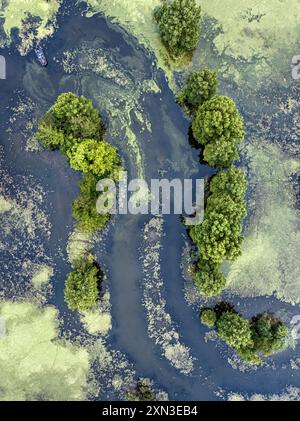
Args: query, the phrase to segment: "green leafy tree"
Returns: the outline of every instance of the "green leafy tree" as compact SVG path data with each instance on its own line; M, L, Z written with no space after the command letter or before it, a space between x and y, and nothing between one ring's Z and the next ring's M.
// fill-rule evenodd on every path
M213 211L206 214L205 218L201 225L197 225L192 228L190 234L193 241L198 246L200 257L201 259L211 261L212 263L219 264L225 260L234 261L241 253L241 246L243 239L240 234L241 232L241 223L234 223L224 214Z
M198 110L192 125L193 133L195 137L199 142L200 144L205 145L217 139L221 141L228 141L233 139L237 141L244 139L244 127L243 120L236 107L234 102L231 98L224 96L216 96L203 104Z
M287 328L281 320L277 318L272 314L266 313L259 314L252 318L251 322L245 319L235 311L232 304L225 302L221 302L215 306L214 310L206 308L200 312L200 318L203 323L210 327L216 326L219 337L226 342L229 346L233 348L242 359L253 364L262 364L261 356L268 356L276 352L284 350L287 346L287 341L289 333Z
M92 102L83 96L78 96L72 93L62 93L57 99L50 111L55 121L55 125L57 129L62 131L66 136L70 136L75 139L82 139L91 138L99 140L102 138L104 131L104 126L97 110L93 106Z
M214 71L207 68L200 69L201 70L194 72L189 75L186 87L179 92L178 98L178 102L183 105L184 104L194 108L199 106L210 99L216 94L217 84L217 73Z
M192 129L194 137L200 144L204 145L204 158L209 165L221 168L231 166L238 157L237 146L237 142L241 141L244 137L244 126L243 119L239 113L232 99L224 96L216 96L200 106L192 123Z
M203 309L200 313L200 317L202 324L203 324L211 328L215 326L216 322L216 314L214 310L207 308L209 309Z
M238 152L237 145L235 141L229 140L218 139L214 141L212 141L206 145L205 144L203 155L204 161L208 163L211 166L217 168L226 168L231 166L239 157Z
M72 214L74 218L78 223L79 228L84 232L89 234L98 231L104 227L108 221L110 217L108 213L103 215L98 213L96 206L98 195L96 188L98 180L98 178L91 173L87 173L84 177L80 184L80 189L81 193L79 197L73 201L72 208Z
M213 194L207 199L206 212L211 213L215 212L216 213L221 214L234 224L240 223L240 219L246 215L246 209L244 200L233 198L228 194Z
M82 312L92 309L97 303L99 296L98 283L99 285L100 271L93 261L89 258L79 264L77 268L73 272L69 273L66 282L64 294L66 303L71 310L75 310Z
M70 162L70 166L74 169L86 173L90 172L99 177L108 177L117 179L119 171L122 169L119 156L116 148L104 141L97 141L93 139L83 139L80 143L76 144L69 150L68 155Z
M240 169L232 167L226 171L222 171L213 177L210 183L210 192L215 195L219 195L228 194L234 200L239 200L244 199L245 194L247 186L247 181L244 172Z
M238 313L224 312L220 318L217 322L217 329L219 337L225 341L229 346L237 350L253 349L254 344L252 337L252 333L249 321L244 319Z
M178 57L187 52L194 50L200 36L201 8L197 5L195 0L174 0L172 1L165 1L162 6L155 9L154 14L155 20L157 21L162 40L168 50L173 57Z
M78 223L78 227L84 232L88 234L101 230L106 224L110 218L109 214L99 214L96 207L96 199L91 198L85 195L81 195L73 201L72 208L72 215Z
M197 268L194 275L194 282L196 286L205 297L211 297L219 295L222 290L226 287L227 282L225 277L221 271L218 265L210 263L206 261L202 261Z
M288 330L286 326L278 319L272 314L267 313L263 313L258 315L252 319L251 323L252 335L254 342L254 347L256 351L264 356L268 356L274 353L274 352L278 352L286 348L287 344Z
M38 131L36 137L42 142L43 146L51 150L59 149L64 143L65 137L63 132L55 127L54 119L50 113L47 113L41 120L39 124Z

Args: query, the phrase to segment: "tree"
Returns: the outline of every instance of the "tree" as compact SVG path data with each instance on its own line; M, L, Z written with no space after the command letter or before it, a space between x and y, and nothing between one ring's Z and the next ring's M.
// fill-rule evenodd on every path
M207 212L204 220L201 225L193 226L190 232L191 238L198 247L200 256L200 259L206 260L216 264L219 264L225 260L235 260L241 253L241 246L243 239L240 234L241 232L241 224L239 223L234 224L225 214L212 211L208 213Z
M237 146L237 142L241 141L244 137L244 126L243 119L239 113L232 99L224 96L215 96L198 108L192 124L192 129L194 137L200 144L204 145L204 159L212 166L223 168L231 166L238 157Z
M198 110L192 124L193 134L200 144L205 145L217 139L221 141L232 140L238 141L244 139L244 127L243 120L236 107L234 102L231 98L224 96L216 96L203 104Z
M180 91L178 97L178 101L181 105L186 104L189 106L194 108L199 106L210 99L216 94L217 84L217 73L214 71L207 68L200 69L202 70L194 72L189 75L186 87Z
M285 325L278 319L272 314L268 313L264 313L256 316L252 319L251 324L252 335L254 342L254 347L256 351L264 356L268 356L274 353L282 350L286 348L287 343L288 331Z
M166 1L162 6L155 9L154 13L154 17L158 24L162 40L171 55L176 58L187 52L194 50L200 36L201 8L197 5L195 0L176 0L172 1Z
M97 141L93 139L85 139L75 145L68 151L68 155L70 162L70 166L74 169L86 173L90 172L99 177L107 177L117 179L119 171L122 169L119 156L116 148L104 141Z
M90 234L103 228L109 220L110 216L108 213L103 215L98 213L96 206L96 202L98 197L98 194L96 189L98 178L91 173L87 173L84 177L80 184L80 189L81 193L79 197L74 200L72 206L72 214L74 218L78 223L79 228L86 233Z
M211 167L220 168L226 168L231 166L239 157L238 152L237 145L235 141L229 140L218 139L214 141L212 141L205 146L203 155L204 161L208 163Z
M81 195L73 201L72 206L72 215L77 222L78 222L78 226L84 233L91 234L102 229L106 224L110 218L110 214L99 214L96 207L96 201L97 200L85 195Z
M104 131L104 126L97 110L93 106L92 102L83 96L78 96L72 93L62 93L57 99L50 111L55 121L56 128L62 131L67 136L71 136L72 138L79 139L93 138L99 140L102 138Z
M199 264L197 269L194 275L194 282L196 286L205 297L211 297L219 295L222 290L226 287L227 282L225 277L220 270L218 265L210 263L206 261L204 261Z
M213 177L210 183L210 192L215 195L229 194L233 200L237 200L244 199L245 194L247 186L247 181L244 172L240 169L232 167L229 170L220 172Z
M203 309L200 313L200 317L202 324L203 324L209 327L214 327L216 323L216 314L214 310L207 308L208 309Z
M215 213L224 215L232 224L237 225L240 221L246 214L246 209L244 200L230 197L230 195L225 193L223 194L213 194L207 199L206 212L211 213L215 212Z
M99 296L98 286L100 275L99 269L91 258L87 258L89 259L82 261L74 271L68 274L66 282L64 294L66 303L71 310L76 310L83 312L92 309L97 303Z
M63 132L55 127L55 123L53 117L51 113L47 113L41 120L39 124L38 131L36 137L42 142L43 146L51 150L59 149L63 145L65 137Z
M236 313L224 312L220 318L217 322L217 329L219 337L225 341L229 346L237 350L252 349L254 345L252 338L252 334L249 322Z

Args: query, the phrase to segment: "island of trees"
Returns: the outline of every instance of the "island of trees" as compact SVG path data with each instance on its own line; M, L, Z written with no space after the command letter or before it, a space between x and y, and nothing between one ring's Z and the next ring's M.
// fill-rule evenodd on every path
M225 261L233 261L241 254L242 236L242 220L246 216L245 195L247 184L244 172L233 164L238 158L238 143L244 139L244 127L243 120L232 99L224 96L217 96L217 77L215 71L205 68L190 74L185 87L178 94L178 102L187 109L192 116L192 132L195 139L203 148L203 158L210 166L218 168L219 172L211 178L206 200L204 221L200 224L189 228L190 236L197 249L198 257L193 270L194 283L205 297L217 296L227 285L226 279L221 270L221 264ZM235 311L233 306L227 303L219 303L214 309L210 308L201 309L200 319L206 326L216 328L218 336L234 349L241 358L250 363L258 364L262 362L261 358L282 350L287 346L288 330L284 324L272 314L267 313L259 314L248 321Z
M91 234L103 228L109 219L109 214L98 214L96 207L96 202L99 195L96 190L96 184L102 178L118 179L118 174L122 167L120 157L116 149L103 139L104 131L104 125L97 110L93 106L92 102L83 96L78 96L72 93L63 93L57 99L55 103L48 112L44 115L39 124L37 136L45 147L53 150L58 149L63 153L72 169L81 171L84 175L80 185L80 196L74 200L72 207L72 214L81 230L87 234ZM71 310L85 311L94 307L99 297L102 274L100 269L92 255L88 255L83 259L75 263L75 270L68 275L65 288L65 300Z
M266 357L285 349L287 345L288 333L287 327L274 315L270 313L266 313L258 314L249 321L236 312L234 308L231 304L222 302L216 305L214 309L208 308L203 309L200 313L200 318L203 324L211 328L216 328L218 336L237 352L238 355L244 360L251 363L258 364L262 363L262 357Z
M197 4L195 0L168 0L163 2L162 6L155 8L154 13L154 17L157 22L163 44L165 45L171 57L176 59L187 53L191 53L195 48L199 39L200 33L201 9Z
M205 214L202 224L192 226L189 230L190 237L196 246L198 253L198 260L195 264L193 277L196 285L204 296L210 297L218 295L226 286L226 279L219 267L225 260L234 261L241 253L241 247L243 239L241 235L242 227L242 219L246 216L245 195L247 184L244 172L240 169L234 167L234 162L238 157L237 143L244 138L243 119L239 113L232 99L228 97L216 95L218 83L216 72L207 68L203 68L189 75L186 86L178 93L178 101L181 105L185 106L192 116L192 132L195 139L203 148L203 158L210 166L218 168L219 172L213 177L209 185L209 191L206 199Z
M197 256L193 269L193 278L196 286L204 296L211 297L219 295L226 286L227 281L221 269L223 261L233 261L241 255L242 237L242 221L246 214L245 195L247 187L246 177L242 169L236 168L233 163L239 159L238 148L238 143L244 139L244 122L233 100L229 97L217 95L218 80L216 72L207 68L203 68L190 74L185 87L180 90L177 96L178 103L185 108L192 118L192 133L196 142L203 148L203 160L220 171L210 179L206 200L204 219L202 223L188 228L190 237L196 246ZM207 308L203 309L200 314L201 322L208 326L216 328L218 336L234 349L241 358L251 363L257 364L262 362L261 358L282 350L287 346L288 330L286 326L272 314L266 313L257 315L249 321L236 312L232 306L226 303L220 303L213 309ZM168 2L164 9L166 14L170 7ZM176 8L180 3L175 1L172 6Z

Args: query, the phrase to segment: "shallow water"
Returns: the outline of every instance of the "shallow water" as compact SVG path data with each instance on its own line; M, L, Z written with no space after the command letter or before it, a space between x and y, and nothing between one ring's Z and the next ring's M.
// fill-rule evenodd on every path
M130 176L144 175L147 180L163 175L167 178L199 178L211 175L213 170L199 163L199 152L191 148L188 142L189 123L178 106L162 71L156 68L154 57L129 34L97 15L91 18L83 18L75 7L73 11L58 17L59 28L47 43L46 50L50 65L45 69L40 67L32 54L21 58L13 47L3 50L8 62L8 79L1 82L1 124L0 135L4 156L2 170L13 179L18 191L34 189L36 184L41 185L45 195L38 208L45 212L51 225L51 238L38 230L26 246L26 232L20 240L19 253L12 257L7 250L0 250L3 267L2 279L15 283L12 295L3 284L4 298L23 295L19 285L29 281L20 275L14 278L14 265L20 272L25 258L40 263L51 262L54 268L53 289L49 302L57 307L64 322L62 331L80 334L83 327L74 313L68 311L63 299L63 291L65 276L71 268L66 252L69 235L72 231L71 203L78 193L79 174L71 170L60 153L44 151L32 152L28 149L28 140L34 132L37 120L51 105L60 93L68 90L85 95L93 100L107 122L107 139L118 147ZM167 392L170 399L195 400L223 399L231 391L243 394L261 393L266 394L280 393L287 385L300 386L300 375L290 367L290 360L298 356L298 349L287 351L269 360L265 367L244 372L227 362L232 353L222 344L205 340L206 329L198 321L197 306L189 306L185 299L184 289L185 283L181 267L183 250L188 239L180 219L176 216L164 217L162 237L157 241L160 246L158 264L160 285L153 298L155 304L161 298L165 300L165 307L161 316L161 325L156 340L149 336L149 317L154 317L153 310L144 308L145 286L144 260L146 251L152 251L154 241L151 236L145 237L145 225L149 224L151 217L138 216L117 216L103 241L96 243L94 250L107 276L107 286L111 295L112 328L107 340L108 346L121 352L133 366L137 376L149 377L154 380L155 386ZM298 308L272 298L241 298L226 294L248 318L261 310L282 311L287 322ZM178 342L188 350L187 362L193 359L193 370L187 375L174 366L174 359L165 357L165 344L175 344L165 335L170 331L178 333ZM248 130L256 135L251 123L251 107L245 98L238 96L239 104L247 120ZM18 114L13 110L20 98L27 104L32 101L32 111ZM119 398L118 391L107 387L99 398ZM223 80L221 89L233 90ZM33 121L33 126L25 129L29 118ZM17 198L14 189L6 191ZM39 257L34 255L35 247L40 251ZM8 123L13 114L17 121ZM12 133L5 131L10 126Z

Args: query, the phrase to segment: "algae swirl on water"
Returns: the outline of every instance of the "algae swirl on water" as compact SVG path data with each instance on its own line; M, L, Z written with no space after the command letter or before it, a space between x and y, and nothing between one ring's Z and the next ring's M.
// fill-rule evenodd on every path
M33 47L34 43L37 43L53 34L55 27L56 15L59 9L62 0L40 0L33 2L25 0L2 0L0 6L0 46L3 47L10 44L12 40L12 32L14 29L18 29L18 36L20 40L18 47L20 54L24 55Z

